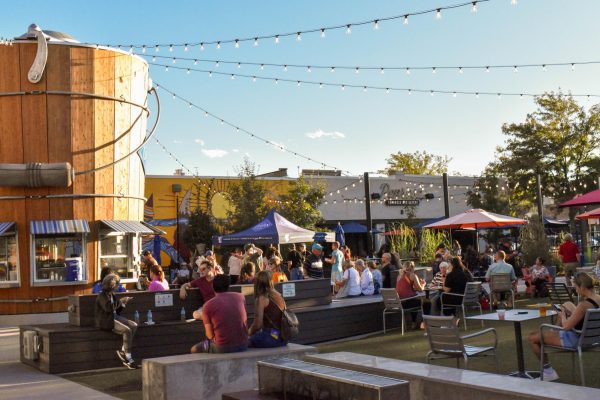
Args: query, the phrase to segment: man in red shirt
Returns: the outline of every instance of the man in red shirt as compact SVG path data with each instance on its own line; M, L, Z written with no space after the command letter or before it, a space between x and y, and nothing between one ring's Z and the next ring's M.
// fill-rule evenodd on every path
M580 252L578 246L573 242L573 238L571 234L566 234L564 238L566 240L559 246L559 254L561 257L565 270L565 275L567 278L568 282L570 282L571 277L576 273L576 268L580 266Z
M191 282L183 284L180 289L180 297L183 301L187 296L187 288L198 288L204 304L215 296L215 292L213 288L213 281L215 277L212 263L206 259L201 261L198 272L199 272L199 278L194 280Z
M225 275L217 275L213 281L213 286L216 293L214 298L205 303L200 314L194 313L195 318L202 319L207 340L194 345L191 350L192 353L228 353L245 351L248 345L247 326L247 318L245 306L245 297L240 293L232 292L228 292L230 281L229 276Z

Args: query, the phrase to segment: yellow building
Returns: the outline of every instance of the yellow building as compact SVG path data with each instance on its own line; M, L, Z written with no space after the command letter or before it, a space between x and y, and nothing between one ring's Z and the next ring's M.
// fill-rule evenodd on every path
M180 251L184 258L190 251L178 242L176 236L177 219L179 214L179 222L182 227L187 220L186 216L199 207L205 213L212 217L218 230L224 233L223 228L227 220L227 211L230 207L227 193L229 186L240 181L238 177L196 177L184 175L180 172L173 175L147 175L145 181L145 196L148 200L145 209L145 220L165 231L164 238L173 249ZM265 187L268 197L275 200L280 196L287 193L288 187L293 178L281 176L257 177L257 181ZM163 251L161 255L161 265L169 265L171 260L167 252ZM274 201L273 206L277 206Z

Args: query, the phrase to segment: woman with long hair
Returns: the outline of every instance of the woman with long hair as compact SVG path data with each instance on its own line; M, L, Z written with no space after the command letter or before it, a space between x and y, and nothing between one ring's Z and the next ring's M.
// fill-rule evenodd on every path
M413 261L406 261L403 265L403 267L398 276L396 284L396 290L400 299L404 299L417 296L424 288L425 282L418 277L415 272L415 265ZM424 301L424 299L414 298L403 303L404 308L415 308L421 306L424 314L430 314L431 305L429 301ZM417 319L418 313L415 311L411 312L413 323L413 328L417 328ZM421 329L424 329L424 324L421 322Z
M157 291L162 291L169 290L169 285L164 276L164 273L161 266L157 265L151 265L149 268L149 273L151 281L148 287L148 291L152 292Z
M570 302L562 304L558 313L558 321L557 325L563 328L563 330L547 330L543 332L545 343L551 346L560 346L572 349L576 349L586 312L591 309L596 309L600 308L600 296L594 292L594 282L591 276L583 272L575 274L574 285L577 294L582 297L577 306ZM558 379L558 374L551 366L547 354L541 354L540 337L540 332L536 331L529 335L529 341L533 351L538 359L543 358L544 363L543 376L543 381L552 381Z
M287 343L281 336L281 321L286 305L284 300L280 293L275 290L271 279L267 271L260 271L256 276L254 284L255 310L255 316L252 326L248 329L249 339L249 346L257 348L265 348L285 346Z
M281 258L276 256L272 256L269 260L267 264L267 270L271 275L271 279L273 283L286 282L288 281L286 274L282 271L281 266Z

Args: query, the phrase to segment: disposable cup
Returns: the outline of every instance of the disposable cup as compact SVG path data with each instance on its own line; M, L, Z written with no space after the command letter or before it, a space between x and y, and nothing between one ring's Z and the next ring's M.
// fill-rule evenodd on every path
M546 304L542 303L540 304L538 304L539 312L539 313L541 317L546 316L547 311Z
M504 320L505 318L505 311L504 309L500 309L497 311L499 320Z

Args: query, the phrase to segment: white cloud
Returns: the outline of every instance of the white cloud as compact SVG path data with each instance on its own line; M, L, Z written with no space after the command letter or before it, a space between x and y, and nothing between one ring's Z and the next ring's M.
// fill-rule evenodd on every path
M312 139L318 139L326 137L329 137L333 139L342 139L346 137L343 133L336 131L330 132L326 132L320 129L314 132L311 132L304 134L308 137Z
M233 154L234 153L238 153L239 151L239 149L232 149Z
M173 140L173 143L178 144L182 144L183 142L179 140Z
M205 142L201 139L195 139L195 143L199 144L200 146L204 146Z
M209 158L221 158L228 154L229 153L225 150L219 149L201 149L202 153Z

